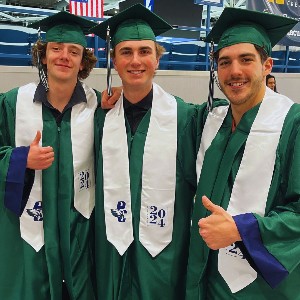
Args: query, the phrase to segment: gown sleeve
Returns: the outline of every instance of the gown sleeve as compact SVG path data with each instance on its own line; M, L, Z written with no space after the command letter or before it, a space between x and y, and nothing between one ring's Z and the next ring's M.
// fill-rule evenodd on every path
M17 97L17 91L16 89L0 95L0 198L5 207L12 211L14 213L19 216L22 214L30 193L34 179L34 171L26 168L28 152L29 152L29 146L15 147L15 105Z

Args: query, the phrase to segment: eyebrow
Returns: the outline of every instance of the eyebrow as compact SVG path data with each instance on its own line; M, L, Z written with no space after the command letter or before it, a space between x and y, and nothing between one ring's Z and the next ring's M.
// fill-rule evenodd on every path
M142 46L137 49L139 50L143 50L148 49L152 50L152 48L148 46ZM130 47L123 47L119 49L119 51L128 50L132 50L132 48Z
M249 57L255 57L255 54L253 53L245 53L241 54L238 56L240 58L247 57L251 56ZM230 59L230 56L223 56L219 57L218 61L223 60Z

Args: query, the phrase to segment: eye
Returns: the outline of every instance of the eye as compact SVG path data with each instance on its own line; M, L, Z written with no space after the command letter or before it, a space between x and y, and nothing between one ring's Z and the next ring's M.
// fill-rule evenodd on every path
M151 49L143 49L139 52L143 55L147 55L152 53Z
M229 60L222 60L218 62L218 66L221 67L227 66L229 64Z
M242 59L243 64L244 63L248 63L252 61L253 61L253 59L249 57L245 57L243 58Z
M126 49L122 50L120 54L123 55L127 55L127 56L131 54L131 51L129 50L124 50Z

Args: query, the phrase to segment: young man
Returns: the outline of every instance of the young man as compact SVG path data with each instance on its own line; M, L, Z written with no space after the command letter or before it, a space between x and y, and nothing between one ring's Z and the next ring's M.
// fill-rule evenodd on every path
M163 49L156 42L155 36L170 29L171 26L143 6L139 4L124 11L95 27L92 31L105 39L108 24L112 35L113 59L114 66L122 80L123 93L113 109L106 113L99 108L95 113L95 135L97 174L96 203L96 256L97 290L99 299L145 300L162 299L184 299L191 211L196 185L196 173L195 169L196 153L196 135L195 131L197 118L195 108L185 103L180 99L167 93L153 81Z
M294 103L289 99L266 88L265 79L272 69L271 48L296 24L294 20L268 14L226 7L207 39L218 43L218 50L215 54L220 87L230 102L230 106L220 106L219 101L214 101L213 110L207 116L202 135L197 162L199 180L193 216L188 269L186 299L299 299L300 263L300 167L300 138L299 134L300 116L300 105Z
M94 172L93 143L94 129L93 120L99 94L79 80L86 78L95 65L96 59L92 52L87 49L85 34L95 23L65 12L61 12L31 25L46 32L46 42L39 41L33 48L33 61L39 69L41 82L32 83L12 90L0 96L0 200L0 235L3 243L0 249L0 298L8 300L22 299L27 300L50 300L66 299L91 300L96 298L92 273L92 244L89 219L94 206ZM66 284L69 296L63 293Z

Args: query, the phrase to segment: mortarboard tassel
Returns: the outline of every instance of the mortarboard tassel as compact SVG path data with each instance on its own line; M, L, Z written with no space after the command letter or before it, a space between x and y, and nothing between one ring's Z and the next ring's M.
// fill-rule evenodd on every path
M110 33L110 29L108 25L107 29L106 44L106 51L107 69L107 90L108 96L111 96L112 94L112 83L111 66L111 60L110 56L111 44Z
M211 43L211 50L209 56L210 66L210 70L209 87L209 91L207 103L207 108L208 112L211 112L213 107L214 86L214 80L213 76L214 72L214 45L212 41Z
M44 71L43 66L40 59L39 51L37 51L37 55L38 71L40 80L46 91L47 92L49 91L48 80L47 82L47 77ZM41 40L41 31L39 27L38 32L38 40Z
M213 107L214 89L214 82L215 82L220 90L221 90L221 88L217 78L216 78L214 66L214 43L212 40L211 45L211 49L209 57L210 63L210 71L209 88L209 92L207 104L207 109L210 113L212 111Z

